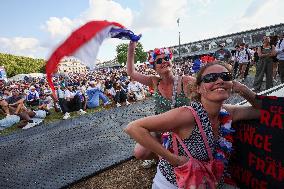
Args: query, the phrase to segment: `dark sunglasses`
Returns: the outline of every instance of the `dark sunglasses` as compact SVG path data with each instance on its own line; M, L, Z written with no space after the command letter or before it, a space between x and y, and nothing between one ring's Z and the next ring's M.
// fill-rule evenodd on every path
M218 80L218 78L220 78L224 81L232 81L232 74L229 72L223 72L219 73L211 73L206 75L202 77L201 82L207 83L214 82Z
M170 60L169 56L165 56L164 58L159 58L156 60L156 64L162 64L163 62L163 60L167 62Z

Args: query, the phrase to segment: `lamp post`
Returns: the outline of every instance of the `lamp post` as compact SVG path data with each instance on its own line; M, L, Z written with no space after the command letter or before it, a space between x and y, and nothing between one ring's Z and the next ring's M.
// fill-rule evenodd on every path
M180 50L180 27L179 29L180 18L178 18L177 21L179 33L179 59L181 59Z

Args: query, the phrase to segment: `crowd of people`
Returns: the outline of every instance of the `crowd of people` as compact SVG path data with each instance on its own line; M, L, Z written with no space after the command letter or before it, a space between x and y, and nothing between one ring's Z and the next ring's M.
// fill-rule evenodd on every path
M48 116L53 108L57 111L63 113L62 119L69 119L71 112L76 112L81 115L86 113L86 109L93 109L102 106L112 105L119 107L123 105L129 105L133 102L143 100L147 96L151 95L152 91L151 89L134 80L127 75L125 68L108 68L79 74L75 73L71 73L62 75L55 75L54 80L57 98L54 98L45 78L27 78L17 81L7 81L9 82L0 81L0 107L1 105L0 113L3 119L7 118L8 121L11 115L16 115L20 117L20 122L17 127L24 127L29 123L33 123L32 118L36 115L35 111L40 110L45 111ZM152 71L141 66L137 69L146 74Z
M154 88L165 85L163 80L149 82L143 77L137 76L137 73L141 73L148 77L152 75L160 75L159 71L150 64L141 65L134 70L134 64L128 64L128 68L109 68L78 74L72 73L61 75L55 75L54 80L57 95L57 99L55 103L45 78L25 78L25 80L4 82L0 80L0 113L6 116L13 115L19 115L23 123L19 125L21 127L30 122L33 115L33 110L45 110L48 116L52 107L63 113L63 119L70 119L70 112L76 111L80 114L85 114L86 110L114 103L118 107L124 104L129 105L131 102L144 99L145 96L154 94ZM243 83L247 77L252 66L256 66L256 71L253 88L254 91L259 92L265 75L266 89L271 88L279 73L282 84L284 82L283 65L283 34L278 37L271 40L268 36L264 36L262 45L258 47L249 48L248 44L243 43L236 45L234 49L230 51L225 48L225 43L219 44L219 48L215 53L187 58L174 62L172 70L174 75L184 78L196 74L202 66L209 62L216 60L224 61L230 63L233 68L232 74L234 78ZM187 86L187 81L182 83ZM163 91L159 93L163 94Z
M39 111L45 112L47 116L51 113L50 108L62 112L62 119L69 119L71 112L76 112L81 115L86 113L86 110L112 104L116 106L129 105L133 102L143 100L147 96L153 95L155 102L155 116L140 119L129 124L125 131L137 141L133 154L139 159L149 160L159 159L157 171L152 188L156 189L163 188L177 188L181 183L176 180L173 167L179 166L189 161L187 157L193 157L201 162L215 160L216 155L218 160L227 161L228 156L220 158L221 155L215 152L222 152L222 148L219 143L226 141L226 135L231 132L230 125L234 121L258 118L260 105L256 100L256 94L261 88L264 75L266 76L266 89L273 87L273 78L279 73L282 84L284 80L284 50L283 34L278 39L271 43L269 36L263 37L263 44L259 47L251 49L244 43L235 46L234 50L230 51L225 48L225 44L220 44L218 49L214 54L197 57L176 62L172 62L173 54L169 48L158 48L149 52L149 65L134 66L134 55L136 42L130 42L128 52L126 68L108 68L82 73L73 73L62 75L54 75L53 80L55 85L56 99L52 93L45 78L28 78L18 81L0 82L0 112L3 116L1 121L8 119L12 116L17 116L20 122L19 127L24 127L28 124L33 122L32 118L39 115ZM224 101L228 99L233 90L248 101L253 106L240 106L224 104ZM256 73L254 83L254 89L250 89L243 83L249 73L249 67L256 65ZM218 185L222 185L223 168L218 176L214 177ZM195 183L197 187L202 186L214 188L216 183ZM182 146L174 147L181 152L173 154L174 142L177 138ZM223 115L230 116L225 124L222 120ZM222 132L218 129L221 124L225 125Z

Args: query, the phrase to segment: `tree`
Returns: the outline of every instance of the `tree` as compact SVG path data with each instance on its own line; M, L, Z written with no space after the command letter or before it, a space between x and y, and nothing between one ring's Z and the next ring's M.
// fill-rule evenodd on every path
M0 66L4 66L7 73L8 78L9 77L19 74L24 73L43 72L45 68L45 60L41 59L35 59L27 57L21 56L17 56L8 54L0 53Z
M127 58L128 44L124 43L123 44L119 44L116 48L117 57L117 61L122 65L125 65L127 60ZM139 42L138 42L136 47L135 56L135 61L133 62L137 63L137 61L141 62L145 62L147 59L147 52L145 52L141 43Z

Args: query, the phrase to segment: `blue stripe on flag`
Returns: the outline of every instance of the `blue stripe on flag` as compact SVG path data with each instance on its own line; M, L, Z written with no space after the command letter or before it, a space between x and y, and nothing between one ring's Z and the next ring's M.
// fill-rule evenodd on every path
M110 34L111 38L114 38L125 39L137 42L141 37L141 35L136 35L130 30L125 29L121 28L113 28L110 30Z

